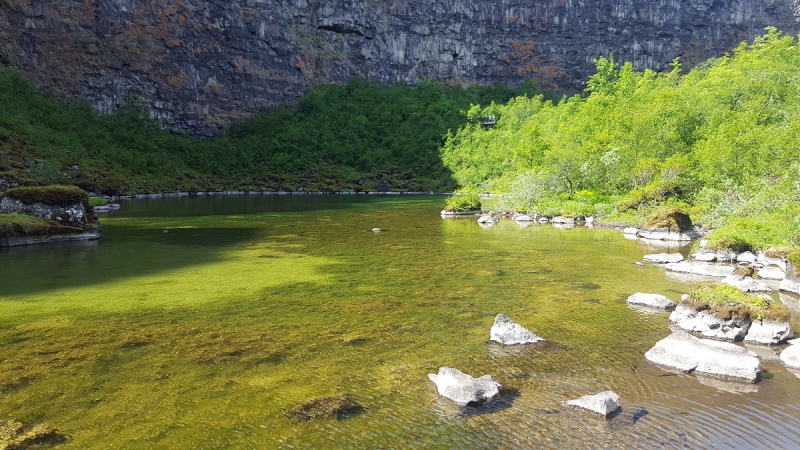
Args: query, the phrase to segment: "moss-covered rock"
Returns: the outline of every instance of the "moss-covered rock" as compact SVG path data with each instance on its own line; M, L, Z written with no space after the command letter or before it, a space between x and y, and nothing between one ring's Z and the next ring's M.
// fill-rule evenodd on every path
M686 231L690 230L694 227L688 214L675 207L668 206L661 208L654 212L650 219L642 227L646 229L668 229L673 232Z
M0 199L8 197L19 200L26 204L43 203L47 205L56 206L67 207L74 204L82 203L88 206L89 202L88 194L79 188L70 186L48 186L46 187L21 187L10 189L3 194Z
M291 409L284 414L291 422L302 422L332 418L341 419L362 412L363 408L352 395L348 394L320 398L312 400L297 406Z
M755 268L752 266L741 266L743 267L738 267L734 270L733 274L743 277L752 277L755 273Z
M768 319L783 322L789 321L790 314L787 308L781 303L768 300L762 297L746 293L732 286L725 284L709 284L700 286L689 294L688 298L684 299L680 304L691 307L698 311L705 311L721 319L740 319L761 320Z
M75 227L80 228L84 231L98 231L100 226L93 208L90 204L88 194L84 191L75 187L51 186L47 187L22 187L11 189L0 195L0 214L21 214L39 217L48 220L55 221L67 227Z

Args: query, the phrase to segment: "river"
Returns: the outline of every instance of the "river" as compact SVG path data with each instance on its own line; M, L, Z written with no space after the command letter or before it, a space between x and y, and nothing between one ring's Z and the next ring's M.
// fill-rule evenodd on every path
M800 442L800 381L776 360L777 349L759 348L767 374L757 385L727 383L664 371L645 363L643 353L669 334L668 313L649 313L629 308L624 300L635 291L660 293L676 301L697 282L669 276L660 267L633 265L645 254L659 251L612 230L534 225L525 228L506 220L486 230L470 219L442 219L438 214L445 200L440 196L238 196L131 200L122 203L122 210L102 215L103 235L99 243L0 250L0 419L52 425L67 438L55 448L471 448L793 448ZM445 365L478 377L488 373L513 390L489 407L459 408L439 397L426 377ZM295 424L282 416L289 408L314 398L341 393L354 394L366 411L348 419ZM547 340L548 344L517 348L487 343L494 316L501 312ZM623 412L609 421L561 407L559 402L613 388L622 398Z

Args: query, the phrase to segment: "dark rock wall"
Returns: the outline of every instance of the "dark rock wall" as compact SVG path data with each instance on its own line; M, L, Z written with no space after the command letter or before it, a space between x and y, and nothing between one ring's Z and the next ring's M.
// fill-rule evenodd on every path
M613 52L618 61L632 61L637 69L663 70L677 56L688 66L728 51L743 40L752 39L770 25L794 34L799 30L797 0L585 0L181 0L0 0L0 63L15 64L42 87L53 88L67 98L84 97L101 111L110 112L133 98L142 98L156 117L167 127L202 135L216 135L233 121L248 118L253 110L292 103L310 87L323 82L345 82L350 76L368 76L384 83L413 82L429 77L454 83L519 84L527 77L536 79L543 87L567 94L582 91L584 79L593 72L593 58Z

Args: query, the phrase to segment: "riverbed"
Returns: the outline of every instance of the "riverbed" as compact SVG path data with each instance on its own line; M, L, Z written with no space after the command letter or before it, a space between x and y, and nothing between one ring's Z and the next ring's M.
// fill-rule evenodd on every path
M756 348L768 373L757 385L728 383L665 371L646 364L643 353L669 334L667 315L628 308L624 300L635 291L660 293L676 301L697 282L668 276L661 267L634 265L644 254L661 252L612 230L532 225L524 228L506 219L486 230L471 219L441 219L443 196L244 196L186 197L122 201L122 209L102 215L103 237L96 243L1 250L0 264L0 419L52 425L67 438L58 448L622 448L792 448L800 441L800 381L776 360L780 348ZM479 408L459 408L440 398L426 376L444 365L477 376L491 374L511 390L499 401ZM282 415L290 408L313 398L342 393L352 393L366 410L348 419L294 424ZM488 344L489 330L497 313L507 315L551 343L520 348ZM560 402L611 388L623 398L623 412L609 421L560 407Z

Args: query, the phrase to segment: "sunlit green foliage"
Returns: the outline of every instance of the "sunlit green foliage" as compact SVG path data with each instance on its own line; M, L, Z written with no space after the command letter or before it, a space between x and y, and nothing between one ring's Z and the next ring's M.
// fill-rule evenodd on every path
M629 62L619 66L612 57L597 59L597 73L588 80L586 94L552 102L539 97L518 97L503 105L493 104L483 109L474 106L468 113L469 123L450 136L442 149L442 159L462 188L505 193L499 203L509 209L522 209L549 215L570 212L583 215L600 215L613 222L641 223L648 212L665 203L689 211L696 222L719 228L711 242L743 240L748 248L800 245L800 166L797 162L800 146L800 49L794 39L770 28L751 44L743 43L729 55L708 61L682 76L678 60L668 73L635 72ZM483 129L474 119L491 113L498 119L495 128Z
M459 195L453 195L447 198L445 210L450 211L466 211L479 210L481 207L480 197L476 194L463 194Z
M456 129L466 121L461 112L474 104L489 104L493 101L505 102L519 92L505 87L451 87L432 81L425 81L415 86L396 85L385 87L375 82L353 79L346 85L321 85L311 90L294 106L259 113L252 121L235 125L218 139L204 140L162 129L159 123L149 117L149 111L135 98L130 98L127 106L110 115L99 114L82 100L66 104L51 94L42 95L12 68L0 69L0 175L9 174L27 183L77 185L85 189L113 193L233 189L374 190L380 180L387 180L393 188L404 190L453 190L453 181L439 159L438 149L448 129Z

